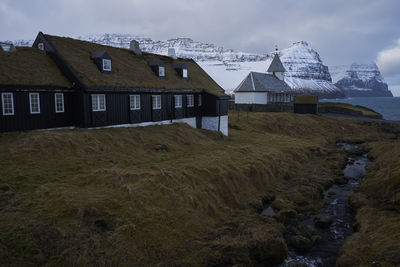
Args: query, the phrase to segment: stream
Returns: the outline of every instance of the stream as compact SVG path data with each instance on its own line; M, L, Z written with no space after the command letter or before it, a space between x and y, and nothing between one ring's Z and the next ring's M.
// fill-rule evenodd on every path
M352 225L354 222L354 214L348 203L348 198L354 188L358 186L360 178L366 173L366 166L369 162L366 154L353 157L348 157L346 166L343 170L344 178L340 178L334 185L324 192L324 198L326 205L317 214L309 216L302 220L299 225L304 227L307 231L311 240L319 235L317 243L316 241L311 249L302 253L290 246L288 258L280 267L303 266L307 266L311 267L318 266L334 266L339 252L340 247L344 244L345 238L349 236L353 233ZM358 149L357 145L343 143L337 144L349 153ZM315 220L319 221L319 218L329 218L330 222L323 227L314 227ZM267 209L263 211L266 213Z

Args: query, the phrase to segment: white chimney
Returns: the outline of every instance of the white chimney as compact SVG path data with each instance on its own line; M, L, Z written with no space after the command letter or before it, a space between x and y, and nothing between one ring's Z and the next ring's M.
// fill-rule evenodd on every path
M130 43L130 50L134 52L137 55L141 55L142 53L141 48L140 50L139 42L135 41L137 40L132 40Z
M168 56L174 59L178 59L177 58L175 51L175 48L168 48Z

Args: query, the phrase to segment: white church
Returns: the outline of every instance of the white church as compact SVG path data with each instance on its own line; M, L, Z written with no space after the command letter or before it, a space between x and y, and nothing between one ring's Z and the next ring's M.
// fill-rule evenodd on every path
M281 61L277 52L276 53L267 71L269 73L250 72L234 91L235 93L235 104L266 104L285 103L289 103L293 101L294 95L293 90L284 82L284 72L286 71Z

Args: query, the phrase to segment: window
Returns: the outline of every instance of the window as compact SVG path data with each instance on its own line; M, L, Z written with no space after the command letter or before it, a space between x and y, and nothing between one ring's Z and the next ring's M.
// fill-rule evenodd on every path
M130 110L140 110L140 95L130 95Z
M159 68L159 77L165 77L165 67L161 66Z
M103 71L110 71L112 70L111 63L111 59L104 59L102 60L103 64Z
M182 77L186 79L188 78L188 69L184 68L183 70L182 68Z
M202 106L202 96L200 95L198 95L198 106Z
M161 95L152 95L152 108L155 109L161 109Z
M42 43L38 43L38 49L43 50L44 50L44 44Z
M30 113L33 114L40 114L40 100L39 93L29 93L30 105Z
M182 95L174 95L175 104L175 108L181 108L182 106Z
M4 116L9 115L14 115L14 108L13 97L13 93L3 93L1 94L2 98L2 112Z
M55 112L58 113L63 113L64 111L64 97L63 93L55 93Z
M105 96L104 94L102 95L92 95L92 111L96 112L97 111L106 111L106 103Z
M192 95L187 95L187 107L193 107L194 105L194 96Z

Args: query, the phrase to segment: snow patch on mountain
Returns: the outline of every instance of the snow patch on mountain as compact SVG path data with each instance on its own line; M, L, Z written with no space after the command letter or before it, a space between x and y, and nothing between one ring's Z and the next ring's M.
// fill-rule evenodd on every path
M336 86L340 88L344 92L346 96L351 97L382 97L393 96L389 89L388 91L388 86L385 82L382 76L378 67L373 61L369 63L354 63L349 66L341 65L343 66L334 66L330 68L332 76Z

